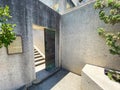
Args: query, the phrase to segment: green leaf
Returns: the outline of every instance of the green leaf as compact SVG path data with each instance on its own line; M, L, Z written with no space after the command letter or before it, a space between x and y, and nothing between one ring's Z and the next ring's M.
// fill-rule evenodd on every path
M98 33L99 35L103 35L104 33L104 29L102 28L98 28Z
M4 6L6 7L0 7L0 49L4 44L5 47L9 47L7 46L11 44L10 43L14 42L12 41L16 39L16 34L15 36L14 27L17 25L9 23L6 22L10 19L8 18L11 18L10 11L8 6Z

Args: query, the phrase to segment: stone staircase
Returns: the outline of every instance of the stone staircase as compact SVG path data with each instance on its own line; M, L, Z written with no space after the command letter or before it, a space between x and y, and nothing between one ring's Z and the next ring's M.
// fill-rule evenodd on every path
M35 68L36 71L41 71L39 70L45 69L45 58L40 54L38 50L34 48L34 56Z

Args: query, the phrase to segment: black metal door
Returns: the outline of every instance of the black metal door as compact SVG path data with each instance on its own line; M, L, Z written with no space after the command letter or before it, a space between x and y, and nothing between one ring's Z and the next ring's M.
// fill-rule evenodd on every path
M44 30L45 44L45 54L46 66L46 70L50 70L55 68L55 31L50 29L46 29Z

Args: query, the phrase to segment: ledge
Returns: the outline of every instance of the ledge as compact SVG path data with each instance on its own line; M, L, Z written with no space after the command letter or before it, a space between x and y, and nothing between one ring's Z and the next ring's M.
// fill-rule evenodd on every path
M99 67L91 65L88 65L88 64L83 68L82 72L81 85L81 89L84 90L120 90L120 84L109 79L104 73L104 68Z

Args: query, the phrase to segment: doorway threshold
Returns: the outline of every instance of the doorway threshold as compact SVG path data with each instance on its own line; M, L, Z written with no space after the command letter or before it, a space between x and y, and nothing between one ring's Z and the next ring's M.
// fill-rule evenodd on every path
M44 69L36 73L36 80L34 80L32 84L35 85L39 84L43 82L55 74L59 71L60 71L61 68L55 68L55 69L48 71L47 71Z

